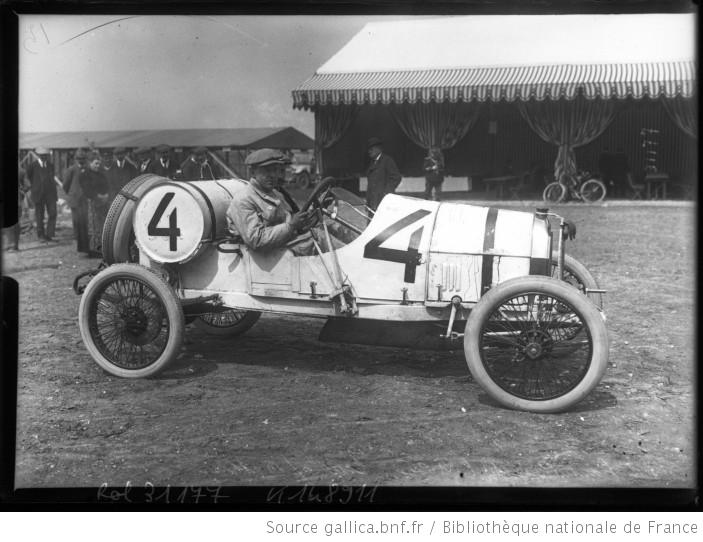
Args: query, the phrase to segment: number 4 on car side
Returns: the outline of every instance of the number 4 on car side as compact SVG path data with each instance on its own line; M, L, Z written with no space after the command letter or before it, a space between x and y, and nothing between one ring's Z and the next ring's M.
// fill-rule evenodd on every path
M96 362L111 374L131 378L152 376L165 368L179 354L186 324L192 321L197 331L235 337L252 327L263 312L327 319L319 338L324 341L370 344L422 349L463 349L470 372L491 397L505 407L536 412L554 412L567 409L585 397L599 383L608 361L608 339L600 299L603 293L585 267L564 252L568 223L545 209L529 212L387 195L374 214L359 197L337 186L331 177L319 183L302 209L314 208L319 220L312 239L316 254L298 257L288 248L254 251L228 232L225 215L230 202L247 183L239 179L181 182L146 174L131 181L113 203L103 233L104 264L82 290L78 319L84 343ZM332 246L331 237L338 239L337 248L325 252L321 247Z

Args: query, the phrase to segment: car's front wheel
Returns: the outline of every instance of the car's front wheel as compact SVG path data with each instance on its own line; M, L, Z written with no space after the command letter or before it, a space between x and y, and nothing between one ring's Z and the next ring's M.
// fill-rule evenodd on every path
M576 404L592 391L599 382L606 368L608 357L608 339L604 319L596 306L572 286L548 277L528 276L509 280L497 285L482 297L471 312L466 325L464 344L466 360L472 375L494 400L509 408L543 413L563 411Z

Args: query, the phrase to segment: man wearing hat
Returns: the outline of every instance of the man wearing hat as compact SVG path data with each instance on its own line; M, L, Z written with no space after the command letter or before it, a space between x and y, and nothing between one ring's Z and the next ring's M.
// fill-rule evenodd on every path
M173 179L177 169L176 165L170 158L170 153L171 149L169 145L164 144L157 146L156 150L157 158L152 162L153 166L151 172L157 175Z
M77 252L87 253L89 249L88 224L88 203L83 192L79 179L82 173L84 173L87 166L87 153L82 149L77 149L74 154L74 163L65 170L62 176L63 188L67 196L67 201L71 209L74 236L77 241Z
M152 149L149 147L139 147L135 152L136 155L139 162L138 165L138 172L141 174L149 173L152 166Z
M182 179L186 181L203 180L213 180L218 178L212 165L208 162L207 153L207 148L201 146L194 149L191 155L182 169Z
M38 237L47 242L54 242L57 213L57 191L54 176L54 168L50 160L50 150L43 147L37 147L34 152L35 160L26 167L26 178L30 187L32 201L34 202ZM44 223L45 211L47 215L46 230Z
M432 199L435 201L441 201L442 184L444 179L444 159L443 154L438 147L431 147L423 161L423 168L425 171L425 199Z
M368 154L371 161L367 173L367 189L366 193L367 205L374 210L376 210L384 196L389 193L393 193L401 181L402 177L393 159L383 152L382 142L378 137L373 137L368 140L367 147Z
M259 149L248 155L244 163L250 167L252 175L248 186L236 194L226 213L229 232L235 235L239 235L247 246L254 250L265 250L287 246L297 255L309 255L314 253L314 246L309 236L298 239L295 238L310 229L315 216L312 209L306 212L294 212L293 208L276 188L280 175L280 169L286 162L286 157L279 151L271 149Z
M106 164L105 173L109 188L109 201L112 201L119 192L129 181L138 176L137 168L126 158L127 152L124 147L114 147L111 161Z

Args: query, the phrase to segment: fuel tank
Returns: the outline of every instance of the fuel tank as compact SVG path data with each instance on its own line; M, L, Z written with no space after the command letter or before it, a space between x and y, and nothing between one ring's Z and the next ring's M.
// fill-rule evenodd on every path
M239 178L203 181L169 181L153 187L142 196L135 210L133 224L136 241L140 249L152 260L162 263L183 263L193 258L202 250L203 242L225 237L227 233L227 226L225 217L228 206L234 195L248 184Z

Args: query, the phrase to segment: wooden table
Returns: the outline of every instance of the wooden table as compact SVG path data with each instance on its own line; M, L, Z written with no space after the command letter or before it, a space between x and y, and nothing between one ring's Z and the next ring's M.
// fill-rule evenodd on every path
M666 199L667 195L667 184L670 180L668 175L665 173L647 173L644 179L646 186L646 195L647 199Z
M519 180L517 176L511 175L505 175L496 177L484 178L483 181L486 185L487 189L494 190L496 195L496 199L504 199L505 185L511 182L516 182Z

